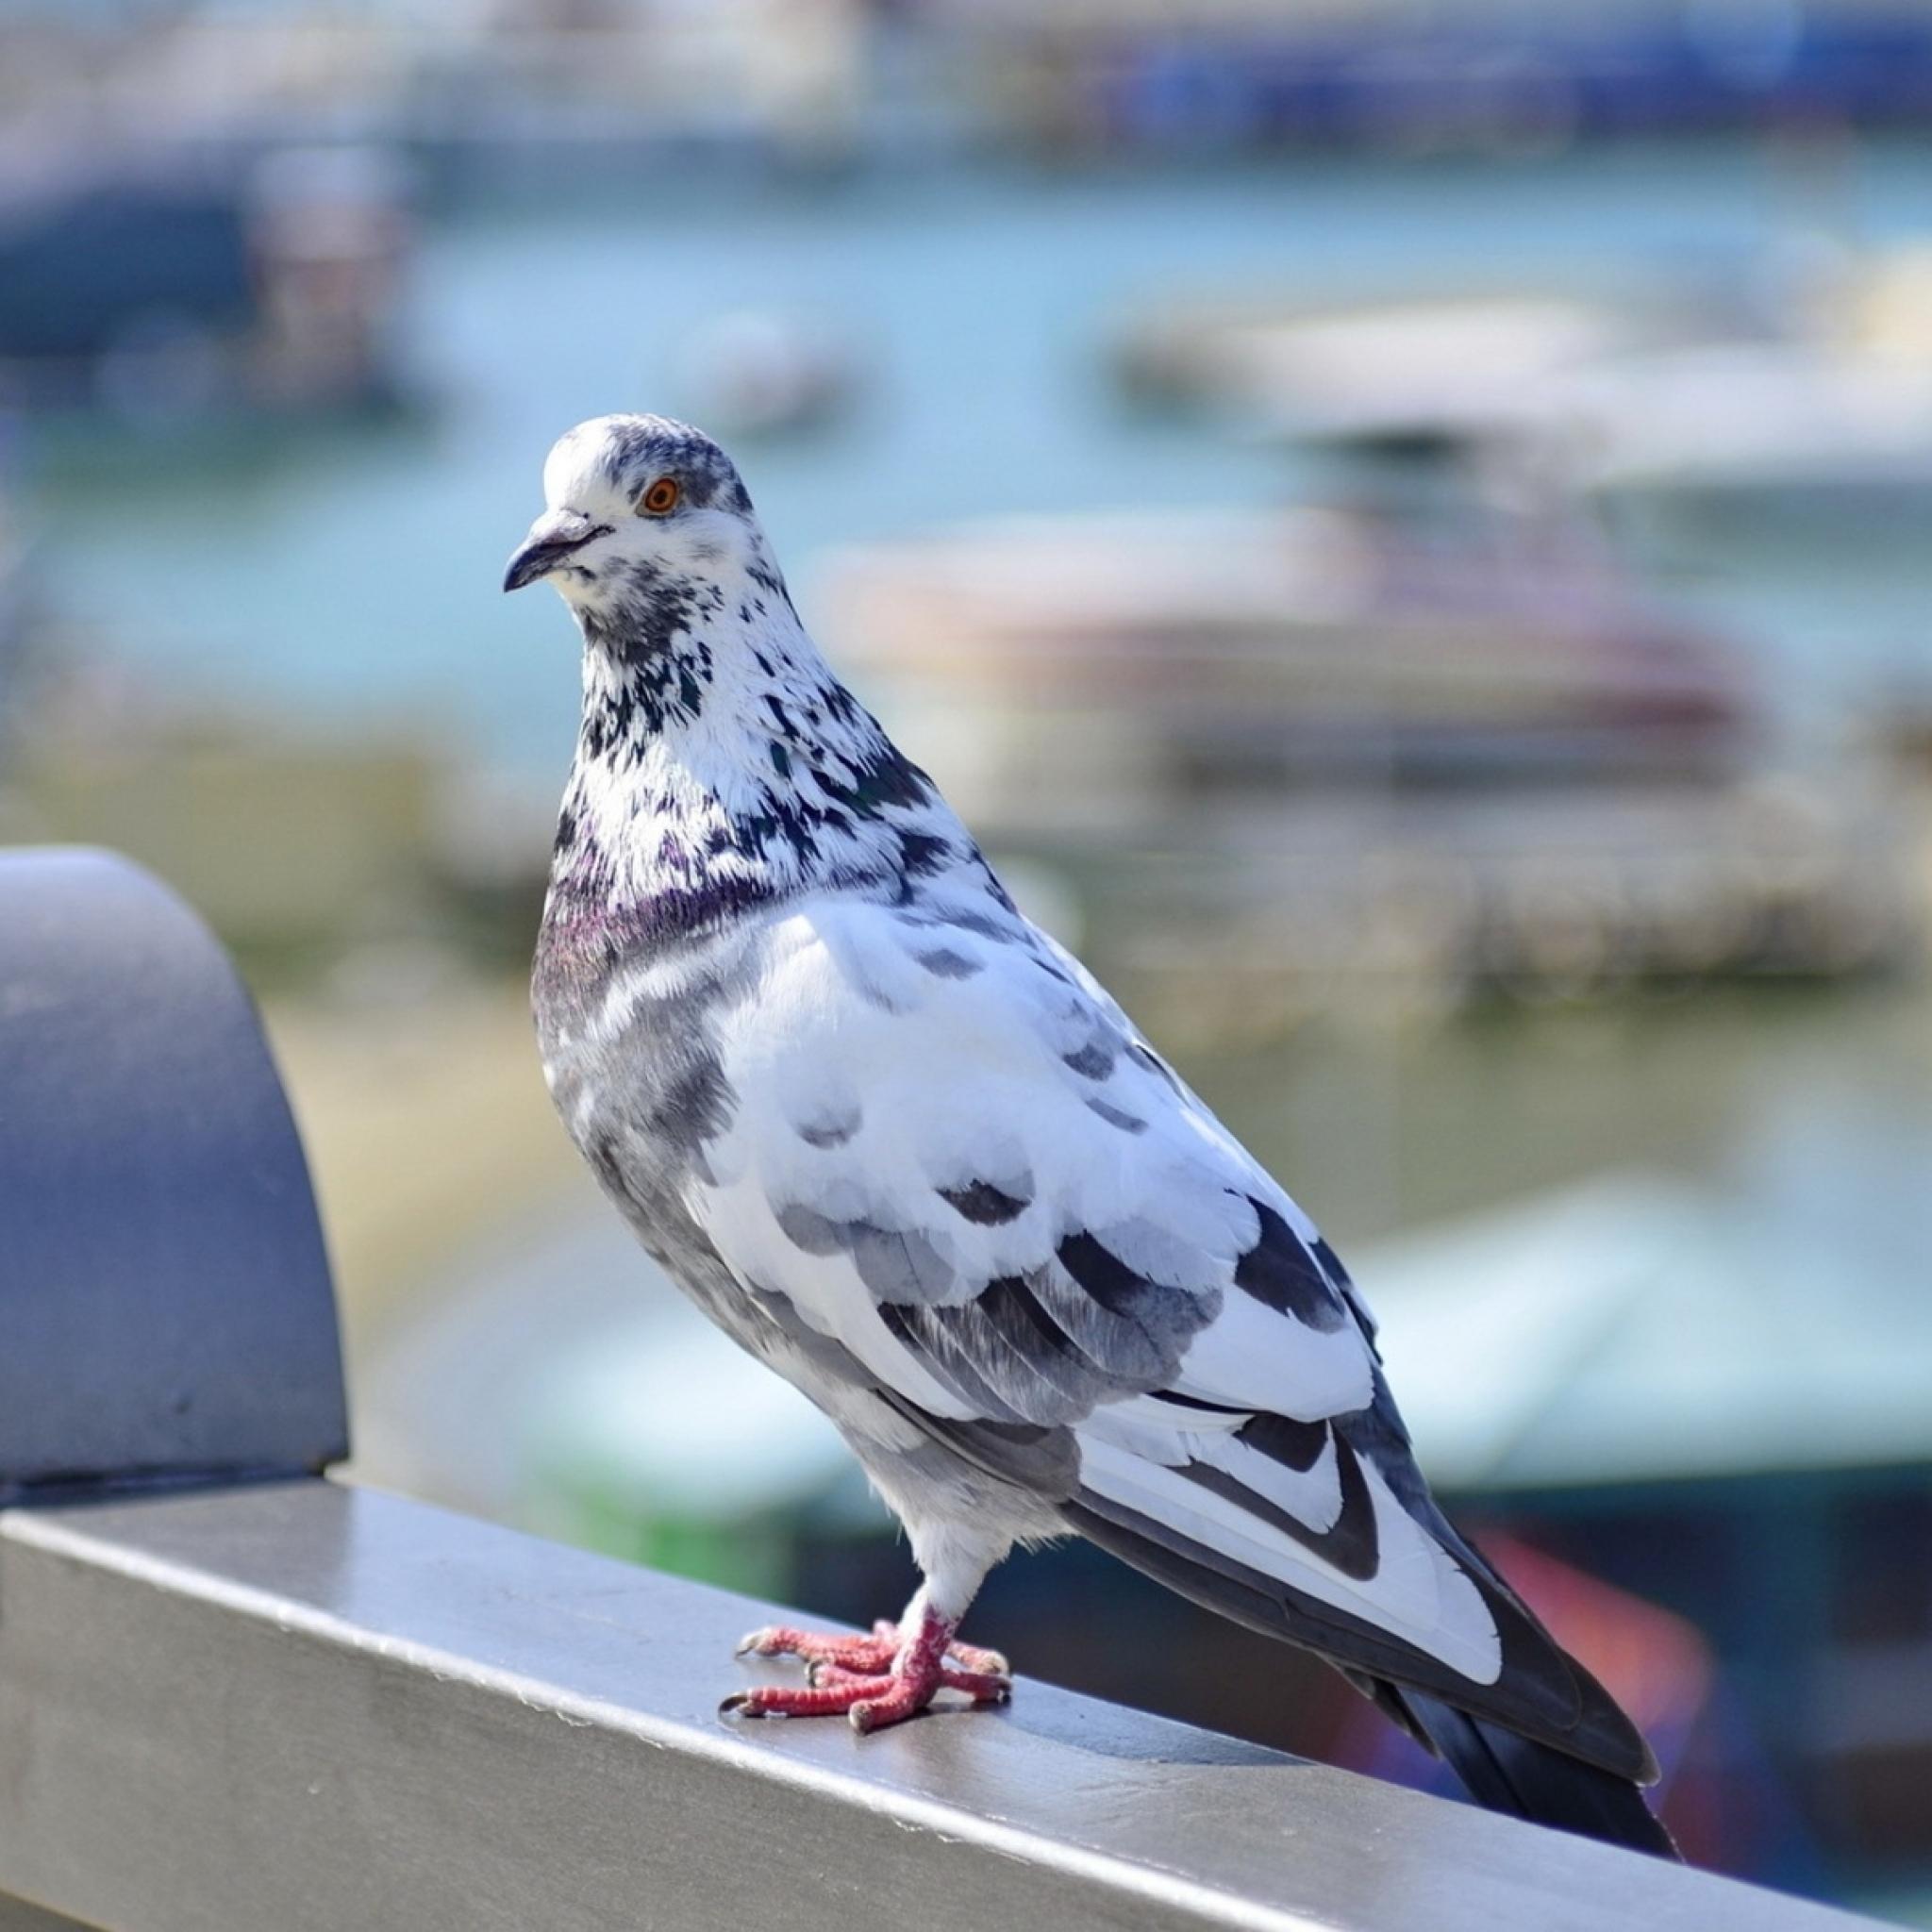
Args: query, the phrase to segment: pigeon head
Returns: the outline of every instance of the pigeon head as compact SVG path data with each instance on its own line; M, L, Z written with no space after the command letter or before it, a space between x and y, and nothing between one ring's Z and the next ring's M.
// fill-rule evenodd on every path
M879 890L909 904L914 884L956 866L983 865L963 828L826 663L801 622L732 461L702 432L657 416L608 416L581 425L557 442L543 469L547 508L508 565L506 590L550 577L581 630L583 700L575 762L559 821L546 923L557 974L606 957L613 932L636 947L688 935L815 885Z
M611 415L583 423L558 439L544 464L545 508L509 561L503 583L508 591L548 577L581 616L614 615L626 606L746 570L762 560L763 542L747 492L729 457L701 431L669 419L646 415Z

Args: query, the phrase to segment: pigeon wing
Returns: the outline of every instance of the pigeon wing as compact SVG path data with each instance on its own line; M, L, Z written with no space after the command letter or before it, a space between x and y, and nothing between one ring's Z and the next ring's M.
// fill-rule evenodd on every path
M720 1021L721 1069L737 1104L729 1126L708 1143L689 1208L749 1296L823 1364L829 1358L973 1463L1049 1501L1068 1524L1210 1607L1322 1652L1357 1674L1418 1685L1622 1769L1642 1746L1578 1724L1602 1699L1433 1507L1381 1376L1366 1309L1315 1226L1141 1040L1091 976L1043 936L998 909L923 910L824 899L774 927L759 995Z

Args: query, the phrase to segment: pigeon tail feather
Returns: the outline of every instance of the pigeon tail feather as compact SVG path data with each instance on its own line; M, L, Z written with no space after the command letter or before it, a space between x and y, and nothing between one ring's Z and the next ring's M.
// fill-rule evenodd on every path
M1676 1859L1682 1856L1633 1781L1505 1727L1477 1718L1415 1688L1378 1684L1377 1703L1402 1706L1410 1730L1424 1739L1451 1766L1478 1803L1489 1809L1664 1858Z

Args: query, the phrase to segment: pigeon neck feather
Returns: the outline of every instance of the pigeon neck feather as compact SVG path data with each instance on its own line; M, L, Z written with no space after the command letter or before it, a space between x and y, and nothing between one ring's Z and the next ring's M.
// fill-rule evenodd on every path
M778 573L762 558L704 580L652 571L621 604L578 613L585 639L583 711L575 767L560 815L545 925L621 929L625 946L688 938L756 908L816 888L890 887L975 853L970 839L926 780L835 676L799 621Z

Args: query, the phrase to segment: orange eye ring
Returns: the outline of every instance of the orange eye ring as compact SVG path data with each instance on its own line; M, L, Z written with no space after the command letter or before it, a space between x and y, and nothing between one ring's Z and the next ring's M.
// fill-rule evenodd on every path
M658 517L668 515L676 506L681 496L681 487L675 478L665 475L656 479L641 494L635 503L638 514Z

